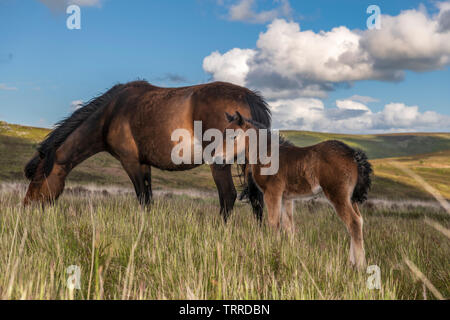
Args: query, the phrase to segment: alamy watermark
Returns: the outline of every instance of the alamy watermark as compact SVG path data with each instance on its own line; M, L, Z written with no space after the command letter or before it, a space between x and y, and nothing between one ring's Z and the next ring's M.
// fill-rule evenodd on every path
M368 18L366 22L367 28L370 30L377 29L377 30L381 29L381 10L379 6L377 5L371 5L367 8L366 13L371 14Z
M262 164L261 175L273 175L277 173L279 168L279 134L278 130L256 129L250 128L244 132L242 129L225 129L225 139L222 131L212 128L202 132L202 121L194 121L194 131L193 136L191 131L182 128L174 130L171 135L171 141L177 142L171 153L171 159L173 163L177 165L186 164L217 164L221 165L226 164ZM203 146L205 141L210 142L204 149ZM270 153L268 149L270 143Z
M81 269L79 266L75 265L71 265L66 269L66 273L70 275L67 279L66 284L68 289L71 290L75 290L73 289L80 290L81 288Z
M380 290L381 288L381 270L379 266L377 265L371 265L367 267L366 273L370 275L367 280L367 288L370 290Z
M69 30L73 30L75 29L80 30L81 28L81 10L79 6L77 5L71 5L67 7L66 12L69 16L66 21L66 25Z

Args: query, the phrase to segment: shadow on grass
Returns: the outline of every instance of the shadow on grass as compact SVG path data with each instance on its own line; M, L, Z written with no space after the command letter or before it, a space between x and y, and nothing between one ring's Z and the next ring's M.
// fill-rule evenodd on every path
M416 207L409 206L402 208L396 208L395 205L390 208L385 209L381 208L369 209L365 206L362 207L363 215L369 217L387 217L391 218L400 219L414 220L423 219L426 217L444 223L450 223L450 217L444 209L432 209L424 207L414 206Z

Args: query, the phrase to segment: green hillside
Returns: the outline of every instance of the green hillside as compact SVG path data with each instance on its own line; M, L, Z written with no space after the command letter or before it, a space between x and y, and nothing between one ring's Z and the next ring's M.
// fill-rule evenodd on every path
M342 141L353 147L359 148L367 152L370 159L387 158L407 156L422 154L426 154L444 150L450 150L450 133L410 133L394 134L372 135L359 135L337 134L310 132L294 131L284 131L281 133L298 146L308 146L326 140L334 139Z
M281 133L298 146L306 146L330 139L337 139L366 151L371 159L375 169L374 185L372 191L372 197L377 197L401 199L410 198L427 200L432 198L426 191L411 178L405 175L389 163L393 160L399 161L422 177L445 196L450 199L450 190L448 181L450 176L450 133L419 133L376 135L349 135L292 131L285 131ZM23 167L33 154L37 145L50 130L9 124L0 121L0 181L25 181L23 174ZM101 153L87 160L73 171L68 178L68 184L81 184L94 183L100 185L115 185L132 187L126 174L121 167L119 162L106 153ZM194 188L204 190L216 190L208 166L203 166L192 170L183 172L169 172L152 169L153 189L170 189L174 188L187 189Z

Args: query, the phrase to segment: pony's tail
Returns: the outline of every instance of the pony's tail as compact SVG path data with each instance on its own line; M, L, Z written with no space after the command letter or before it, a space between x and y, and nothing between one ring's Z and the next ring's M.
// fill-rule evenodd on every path
M357 165L358 171L358 176L357 183L354 189L352 196L352 203L364 203L367 199L368 193L371 187L372 182L371 179L371 175L373 172L372 165L369 163L367 155L361 150L355 150L354 155L354 159Z

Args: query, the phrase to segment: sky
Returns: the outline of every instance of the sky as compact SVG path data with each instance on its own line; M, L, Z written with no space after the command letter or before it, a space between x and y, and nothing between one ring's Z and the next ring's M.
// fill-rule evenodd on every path
M50 128L59 120L73 112L80 104L105 91L115 84L141 79L160 86L178 87L213 81L227 81L260 91L268 101L273 113L273 128L292 129L347 133L378 133L423 131L436 132L450 132L450 1L381 1L347 0L343 1L255 0L205 0L167 1L76 0L0 0L0 121ZM79 5L81 12L81 29L68 29L66 8L72 4ZM365 10L375 3L381 10L380 29L368 29L367 20L372 15Z

